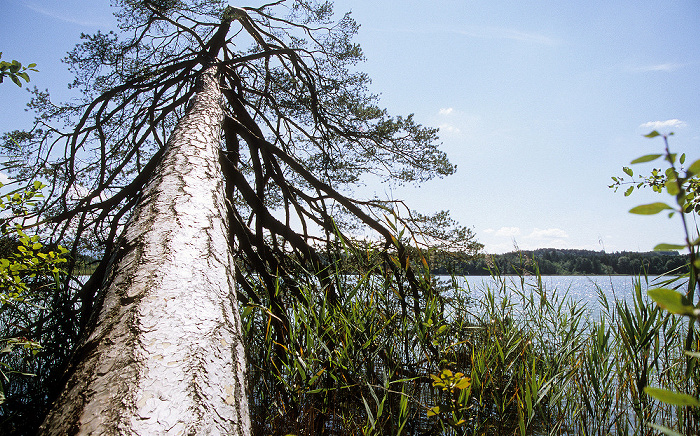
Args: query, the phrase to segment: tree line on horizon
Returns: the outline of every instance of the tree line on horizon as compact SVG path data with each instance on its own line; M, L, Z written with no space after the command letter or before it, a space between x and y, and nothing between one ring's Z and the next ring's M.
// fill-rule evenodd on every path
M682 274L687 272L687 258L675 251L630 252L631 251L609 252L578 249L563 249L546 248L534 250L517 251L501 254L482 254L475 257L447 251L439 251L429 254L428 259L431 275L489 275L496 271L502 274L580 275L636 275L640 274L659 275L667 273Z

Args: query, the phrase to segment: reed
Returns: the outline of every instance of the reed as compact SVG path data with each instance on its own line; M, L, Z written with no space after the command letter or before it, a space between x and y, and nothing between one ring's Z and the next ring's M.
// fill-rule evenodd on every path
M698 411L660 403L642 391L650 384L697 396L700 376L683 351L689 329L698 330L695 324L660 310L642 291L645 276L630 284L636 290L632 302L610 301L600 291L598 317L591 320L592 307L569 298L567 290L547 289L540 280L508 280L494 270L495 285L477 289L460 288L455 280L446 286L423 276L425 288L419 299L420 316L401 310L397 281L374 270L361 274L345 274L335 279L342 284L339 303L331 306L318 282L310 279L300 287L304 298L289 301L287 315L291 321L285 359L274 360L275 341L270 332L272 312L263 303L242 309L250 358L251 400L257 434L334 435L438 435L488 434L539 435L648 435L654 430L648 424L662 425L684 434L700 434Z

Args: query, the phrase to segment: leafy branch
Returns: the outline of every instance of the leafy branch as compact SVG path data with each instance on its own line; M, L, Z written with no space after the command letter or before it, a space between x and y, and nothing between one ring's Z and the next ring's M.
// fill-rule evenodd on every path
M664 202L656 202L631 208L630 213L645 215L657 214L663 211L670 211L669 218L677 213L681 216L685 234L685 244L672 244L664 243L656 246L654 250L663 250L688 249L689 273L682 277L689 279L685 295L666 287L659 287L648 291L648 295L661 308L673 314L689 317L688 331L685 343L686 356L698 358L700 353L691 349L693 342L693 325L696 320L700 321L700 303L694 304L695 290L699 282L700 262L697 257L700 238L691 238L686 215L700 212L700 199L698 193L700 186L700 160L696 160L684 170L683 166L686 158L684 153L679 158L669 150L668 139L673 133L661 134L655 130L644 136L650 138L662 137L664 141L664 154L652 154L643 156L632 161L631 164L651 162L663 157L669 166L663 173L658 169L654 169L649 176L638 176L638 182L628 181L623 178L613 177L613 183L610 187L616 189L625 184L632 185L625 191L625 196L629 196L635 188L650 187L656 192L661 193L665 192L675 198L675 205L670 205ZM700 407L700 401L694 396L657 387L645 386L644 393L664 403L680 406ZM648 423L649 426L668 435L674 436L680 434L673 430L653 423ZM634 177L633 170L626 166L623 170L627 176ZM688 370L696 365L693 361L688 360ZM673 279L665 283L666 285L678 279ZM677 167L676 161L681 165Z
M4 61L0 61L0 83L3 82L5 77L9 77L16 85L20 87L22 86L21 79L28 83L30 79L26 71L31 71L38 72L35 62L30 64L25 67L20 62L13 60L10 62ZM2 52L0 52L0 59L2 55Z

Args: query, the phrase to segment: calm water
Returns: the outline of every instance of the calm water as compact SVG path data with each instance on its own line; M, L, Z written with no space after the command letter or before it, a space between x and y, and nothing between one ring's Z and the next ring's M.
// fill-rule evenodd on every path
M634 282L638 280L638 276L542 276L543 288L547 291L561 295L565 293L573 300L586 304L587 308L594 314L598 312L601 306L599 297L601 290L608 299L608 303L612 306L615 298L632 302L634 291ZM472 294L474 298L478 298L487 286L492 290L498 287L492 277L484 276L466 276L457 278L458 285ZM506 276L501 279L505 280L508 288L522 289L521 277L515 276ZM647 289L653 289L660 279L651 275L648 279L648 283L642 280L642 293L646 296ZM537 286L537 277L525 277L524 287L526 291ZM450 277L442 277L444 281L449 281Z

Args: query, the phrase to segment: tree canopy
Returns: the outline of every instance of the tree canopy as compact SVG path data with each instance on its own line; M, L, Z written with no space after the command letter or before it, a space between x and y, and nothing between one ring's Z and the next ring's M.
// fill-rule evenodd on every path
M195 92L195 80L209 62L215 64L224 90L226 114L221 158L230 201L231 227L237 248L250 269L265 275L284 273L284 259L292 254L306 262L317 263L316 244L359 225L370 229L388 244L393 235L379 220L396 205L374 199L352 199L352 187L361 184L363 175L373 174L398 183L417 183L453 173L455 168L439 148L437 130L419 125L411 115L394 117L379 106L377 97L368 92L369 77L355 68L363 58L361 48L351 40L359 28L348 13L337 20L330 2L279 1L257 7L233 8L220 1L123 1L117 1L120 31L82 36L83 41L64 59L76 78L70 86L81 92L81 100L62 104L54 103L47 92L36 90L29 106L38 113L34 130L6 134L2 143L4 154L10 157L5 166L19 182L40 178L50 183L51 190L45 207L36 213L45 216L57 240L71 239L73 255L86 248L104 247L106 253L114 252L118 236L147 179L162 153L164 142ZM466 228L450 234L443 227L440 234L423 233L449 243L474 251L473 234ZM105 269L107 255L97 271Z

